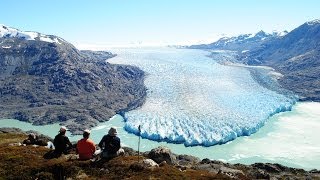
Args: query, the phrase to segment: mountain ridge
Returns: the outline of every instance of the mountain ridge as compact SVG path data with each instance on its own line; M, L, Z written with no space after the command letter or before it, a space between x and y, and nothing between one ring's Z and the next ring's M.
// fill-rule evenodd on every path
M281 32L277 32L275 31L270 34L260 30L259 32L250 34L241 34L237 36L225 37L223 37L214 42L209 44L205 44L186 46L186 48L195 49L203 49L222 50L231 50L240 52L245 51L259 47L262 43L280 38L285 34L288 33L285 31Z
M0 118L12 118L33 123L39 125L58 122L68 126L73 133L82 133L83 128L89 128L95 126L98 122L102 122L107 120L118 112L126 111L138 107L144 103L146 92L144 84L144 72L135 67L123 65L114 65L104 61L115 56L109 52L104 52L80 51L71 44L56 36L50 35L50 38L58 41L43 41L42 37L47 35L39 36L33 39L26 39L25 36L15 36L20 33L15 33L14 36L7 35L0 37L0 99L2 103L0 105Z
M270 66L283 75L283 77L279 79L279 83L285 88L292 91L298 95L302 101L315 101L320 102L320 79L318 78L320 75L320 20L316 19L305 23L284 35L275 34L272 38L262 40L261 38L254 42L253 41L240 44L234 43L230 45L226 44L222 46L217 45L218 42L224 42L221 39L215 42L205 46L199 45L190 46L186 48L192 48L210 50L232 50L237 53L236 58L238 63L241 63L249 65L259 65ZM241 35L236 37L237 39L241 39Z

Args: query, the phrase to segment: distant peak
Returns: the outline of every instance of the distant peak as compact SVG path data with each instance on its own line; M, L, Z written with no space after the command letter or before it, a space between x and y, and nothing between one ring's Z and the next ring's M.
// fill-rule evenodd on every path
M256 34L267 34L262 30L261 30Z
M266 33L262 30L261 30L254 35L256 36L266 36L268 34Z
M316 19L311 21L306 22L307 25L313 25L320 24L320 19Z

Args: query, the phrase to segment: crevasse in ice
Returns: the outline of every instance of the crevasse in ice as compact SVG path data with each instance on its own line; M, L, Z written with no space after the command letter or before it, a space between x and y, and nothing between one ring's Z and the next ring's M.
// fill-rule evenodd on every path
M222 58L232 58L232 56L228 56L228 52L223 52L215 53L212 57L208 58L208 52L198 50L176 49L167 49L128 49L115 51L118 55L108 61L112 63L135 65L146 72L145 84L147 88L147 98L145 103L141 108L125 113L125 129L130 132L137 134L139 125L141 125L141 136L153 140L161 140L178 143L183 143L187 146L198 145L209 146L224 143L234 139L239 136L249 135L255 132L264 124L268 117L278 112L290 110L292 106L295 102L295 98L272 91L261 86L253 79L247 68L222 65L216 62Z

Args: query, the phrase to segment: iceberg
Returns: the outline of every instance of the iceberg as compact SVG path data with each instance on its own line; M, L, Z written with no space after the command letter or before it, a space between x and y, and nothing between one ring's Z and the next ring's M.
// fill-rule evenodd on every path
M125 130L135 134L139 134L137 126L141 125L141 137L158 141L165 141L175 143L182 143L186 146L193 146L197 145L208 146L225 143L234 139L240 136L247 136L258 131L259 128L263 126L269 117L277 113L290 110L297 100L294 96L284 93L274 82L269 84L274 88L267 88L256 81L246 66L228 66L217 63L222 59L228 57L231 62L234 61L233 56L228 56L227 52L214 53L209 56L209 52L199 50L164 48L158 49L134 49L116 50L117 56L109 60L110 63L127 64L137 66L146 72L145 84L147 88L147 96L145 104L139 108L128 112L124 114L125 124Z

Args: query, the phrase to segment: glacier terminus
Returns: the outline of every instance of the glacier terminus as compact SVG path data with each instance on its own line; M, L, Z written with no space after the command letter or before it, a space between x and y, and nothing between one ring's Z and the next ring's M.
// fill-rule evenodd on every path
M140 108L125 113L125 129L129 132L138 134L138 126L141 125L141 137L158 141L165 141L175 143L182 143L186 146L192 146L196 145L209 146L226 143L240 136L246 136L256 132L261 127L265 124L269 117L277 113L290 110L297 100L295 96L284 91L273 82L271 75L277 73L261 67L261 71L267 71L267 76L259 77L264 79L264 83L270 83L266 86L264 86L256 80L250 70L252 67L229 65L223 65L220 61L233 61L232 53L227 51L221 51L213 53L206 51L190 49L160 48L134 48L130 49L118 49L113 51L118 55L107 61L111 63L124 64L136 66L146 72L145 83L147 89L147 96L145 104Z

